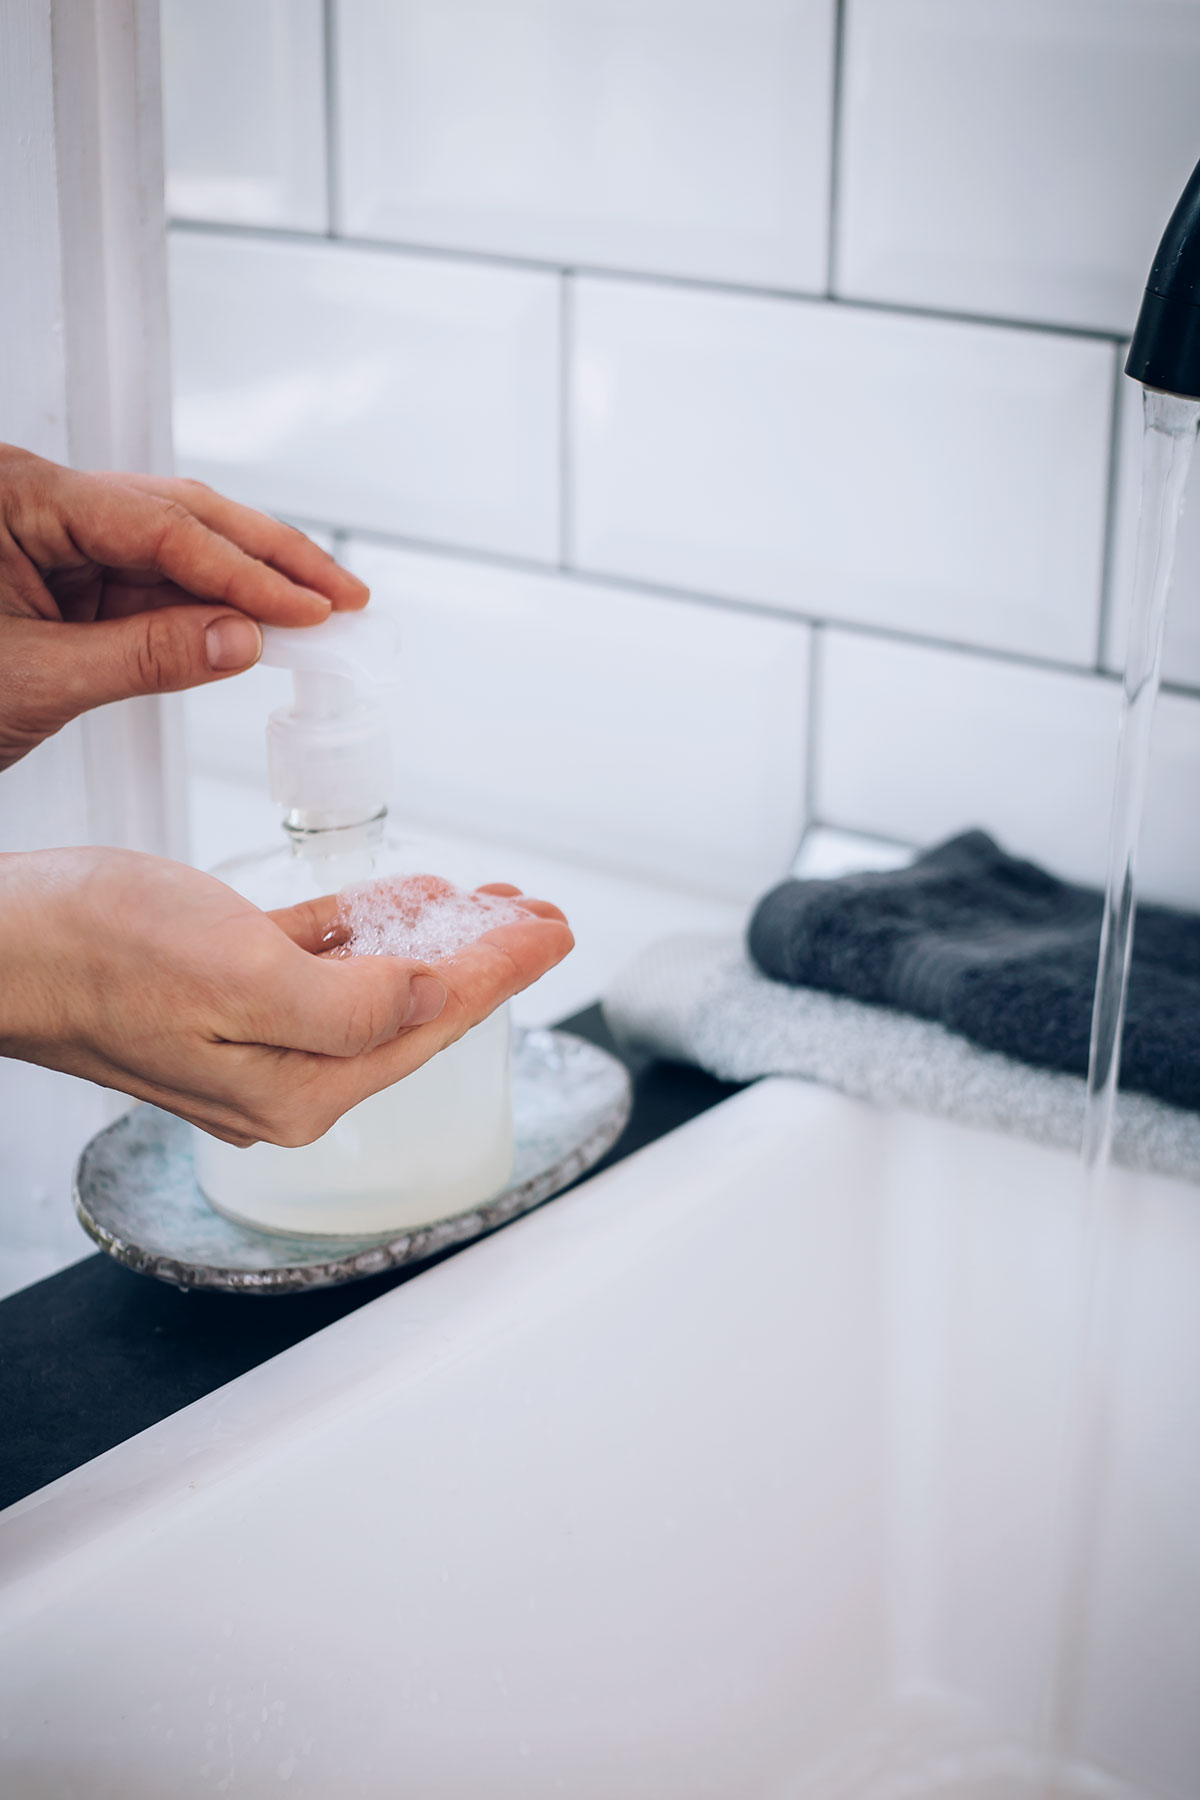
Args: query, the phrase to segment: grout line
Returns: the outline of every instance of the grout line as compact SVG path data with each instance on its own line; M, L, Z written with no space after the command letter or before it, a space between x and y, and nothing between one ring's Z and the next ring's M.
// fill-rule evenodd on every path
M559 565L528 558L363 527L339 525L289 510L286 519L304 529L320 530L331 534L339 561L354 540L411 553L470 563L481 567L601 587L681 604L699 605L730 613L805 627L820 635L822 661L826 633L834 632L907 647L983 659L1014 668L1022 668L1091 681L1098 680L1119 689L1121 676L1110 669L1068 662L957 640L945 639L895 628L794 611L788 608L582 568L577 565ZM1200 686L1164 678L1160 691L1183 699L1200 701ZM808 823L833 827L830 821L813 814Z
M289 510L286 517L292 522L335 533L339 537L407 552L474 564L482 567L593 586L676 603L704 606L727 612L925 650L984 659L1012 668L1023 668L1087 680L1100 679L1117 686L1119 678L1111 672L1085 664L961 640L942 638L889 626L815 614L781 605L680 587L654 580L598 570L576 563L565 565L518 555L354 525L336 525ZM1164 690L1200 698L1200 690L1164 682Z
M288 510L287 517L289 521L313 528L337 533L349 540L357 540L371 545L466 562L497 570L555 578L561 573L555 562L498 551L352 524L336 526L327 521ZM576 572L567 570L562 572L570 579Z
M337 0L323 0L324 104L324 125L326 180L327 239L338 237L341 218L339 128L340 120L337 54Z
M483 250L469 250L436 244L404 242L380 237L338 232L337 241L340 246L409 258L423 257L552 274L568 272L568 265L548 259L518 256ZM192 218L176 218L169 221L170 229L198 235L260 238L299 245L326 244L330 234L289 226L249 224L227 221Z
M974 312L848 295L577 262L571 263L430 244L411 243L336 233L338 247L400 258L436 260L529 273L580 276L599 281L623 282L643 287L822 306L831 305L880 315L1002 329L1118 346L1128 340L1128 331L1076 326L1059 322ZM331 235L275 226L246 225L195 219L174 219L169 226L174 233L328 246Z
M1114 350L1114 366L1111 387L1110 432L1101 574L1100 600L1097 627L1096 667L1101 673L1106 670L1105 656L1109 629L1115 606L1115 551L1120 465L1123 371L1124 358L1118 345Z
M834 299L837 283L837 251L842 187L841 150L842 119L846 32L848 0L836 0L833 53L829 206L827 252L827 298Z
M1128 339L1128 332L1070 325L1065 323L999 315L990 315L952 309L852 296L843 293L827 296L829 304L857 311L863 311L904 318L921 319L981 327L987 327L1117 346Z
M559 568L564 571L569 570L572 552L573 490L573 471L571 453L571 421L573 406L572 362L574 317L572 276L565 272L560 278L559 313L559 405L558 421L559 441L558 473L559 479Z
M819 753L819 719L823 669L824 631L821 624L815 624L812 630L809 659L808 698L806 729L806 753L804 799L804 833L809 832L817 822L818 816L816 801L818 789L817 772Z
M783 605L708 592L595 569L576 563L563 572L566 578L684 603L704 605L728 611L911 647L982 658L1009 666L1089 679L1100 673L1107 679L1116 680L1108 671L1096 671L1091 665L968 641L934 636L897 627L813 613ZM531 565L545 572L545 565Z

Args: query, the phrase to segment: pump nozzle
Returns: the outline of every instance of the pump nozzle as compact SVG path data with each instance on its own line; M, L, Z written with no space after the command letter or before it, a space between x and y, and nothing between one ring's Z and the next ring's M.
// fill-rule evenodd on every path
M1183 398L1200 399L1200 168L1197 164L1167 225L1151 270L1127 360L1125 372L1145 385Z
M385 614L373 613L336 613L319 625L297 628L264 626L262 663L293 671L294 703L271 713L268 725L268 753L272 799L314 827L360 823L385 809L389 786L390 748L382 699L384 690L395 678L398 644L397 628Z

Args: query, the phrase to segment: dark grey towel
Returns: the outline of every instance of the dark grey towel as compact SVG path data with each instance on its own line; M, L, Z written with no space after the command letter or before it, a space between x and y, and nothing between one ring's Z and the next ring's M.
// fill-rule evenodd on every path
M1008 856L982 831L971 831L933 849L899 872L857 874L834 880L787 881L763 897L751 919L748 942L753 960L768 976L937 1020L981 1046L1040 1067L1086 1075L1102 903L1099 893L1062 882L1034 865ZM1200 1111L1200 917L1148 904L1138 910L1121 1064L1121 1087Z

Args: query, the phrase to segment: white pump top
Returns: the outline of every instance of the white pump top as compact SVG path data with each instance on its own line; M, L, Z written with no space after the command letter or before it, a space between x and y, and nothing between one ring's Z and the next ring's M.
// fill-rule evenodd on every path
M318 822L342 824L370 819L386 805L390 784L390 747L382 698L397 672L398 631L387 615L373 611L334 613L325 622L307 628L263 627L262 664L291 669L294 679L294 704L274 710L268 721L268 753L271 797L288 811L302 811Z

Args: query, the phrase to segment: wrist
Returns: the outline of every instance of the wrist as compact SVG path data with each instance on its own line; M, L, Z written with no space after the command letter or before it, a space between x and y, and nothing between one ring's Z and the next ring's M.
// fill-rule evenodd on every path
M80 971L71 969L65 951L71 935L63 930L64 918L86 873L87 851L55 850L37 852L0 854L0 1054L40 1061L39 1047L63 1037L71 1011L80 1009Z

